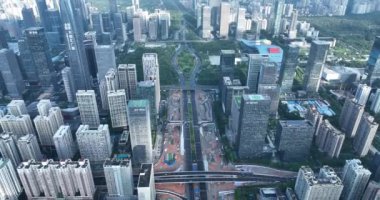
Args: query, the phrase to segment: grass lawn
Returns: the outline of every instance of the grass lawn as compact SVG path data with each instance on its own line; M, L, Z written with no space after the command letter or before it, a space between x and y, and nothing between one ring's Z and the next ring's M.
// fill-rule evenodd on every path
M186 51L183 51L179 54L178 59L178 64L186 79L187 77L187 80L190 76L194 67L195 63L194 59L195 59L192 54Z
M311 25L320 31L320 36L324 36L335 37L337 40L337 47L333 50L334 54L347 60L360 59L362 54L368 54L370 50L376 35L380 35L380 12L374 12L374 13L359 15L333 16L310 17L302 18L301 19L311 23Z
M141 45L136 45L135 47L131 47L136 51L128 53L126 49L122 52L116 52L117 64L136 64L138 82L143 80L142 55L145 53L158 53L158 60L160 68L160 81L161 85L169 85L178 83L178 76L176 72L171 65L171 58L174 53L175 49L175 45L168 45L167 47L153 48L146 48Z

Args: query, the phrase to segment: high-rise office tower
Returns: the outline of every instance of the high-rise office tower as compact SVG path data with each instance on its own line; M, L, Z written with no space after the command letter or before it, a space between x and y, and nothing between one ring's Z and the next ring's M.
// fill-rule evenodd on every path
M139 4L140 6L139 1L140 0L132 0L132 7L133 5L135 9L139 9L140 8Z
M137 189L138 197L139 199L150 200L155 200L156 198L156 191L154 181L154 171L153 164L148 163L150 164L143 163L145 164L142 164L140 169L139 174Z
M95 92L92 90L86 90L88 91L82 90L78 90L76 94L81 120L83 125L88 125L92 128L95 128L99 126L100 122L98 109L96 99Z
M113 25L111 17L111 13L103 13L101 14L102 18L104 32L109 33L112 35L113 35L114 28Z
M44 158L43 157L40 150L36 136L33 134L29 134L23 136L18 139L17 144L19 151L23 161L26 161L32 159L37 160L41 160Z
M32 160L22 163L17 169L18 174L28 199L40 198L45 199L47 198L54 199L62 197L66 199L93 199L96 188L95 187L89 160L85 159L85 160L74 161L68 160L57 162L50 160L40 162Z
M156 130L157 120L157 116L159 109L159 102L157 102L157 97L158 97L155 90L155 85L154 81L149 80L147 81L142 81L138 82L137 89L137 95L138 99L146 99L149 101L150 107L151 128L152 130Z
M310 167L302 166L299 170L294 189L297 196L299 200L315 200L324 199L335 200L339 200L343 189L343 185L341 180L332 168L328 166L324 166L321 168L318 176L315 176L313 171Z
M82 125L77 129L76 136L79 150L82 158L87 158L92 161L101 161L106 159L110 157L112 153L112 145L108 125L101 125L96 129L92 129L87 125Z
M219 34L221 38L228 38L229 31L230 17L231 13L230 13L231 8L231 4L227 2L222 2L220 8L220 13L219 30Z
M128 65L126 64L119 64L118 69L118 75L119 85L119 89L124 89L126 94L127 100L129 100L130 99L129 94L129 90L128 73Z
M69 159L73 158L77 150L76 144L73 139L72 134L70 127L71 126L65 125L63 125L59 127L59 128L56 132L53 137L54 143L58 156L59 160L62 160Z
M118 88L117 71L113 68L109 68L109 69L105 75L104 79L103 77L99 85L99 87L101 99L102 106L101 106L103 110L109 110L108 96L108 92L117 90Z
M145 81L149 80L153 80L155 83L156 97L156 101L160 102L161 98L160 93L161 89L160 88L160 75L159 70L158 55L155 53L144 53L142 57L143 70L144 78Z
M142 21L141 17L137 15L136 14L133 18L133 31L134 41L137 42L142 42L143 38L142 37L142 24L141 26Z
M376 134L379 124L374 121L374 117L372 116L368 113L364 113L361 118L357 131L356 135L355 135L353 147L357 154L361 157L363 157L367 155L370 148L372 144L372 142Z
M246 15L246 9L244 8L240 8L238 9L237 18L237 22L236 33L236 37L237 39L242 38L243 34L246 30L246 22L247 24Z
M212 29L211 24L211 8L208 6L204 5L203 7L202 5L201 24L202 28L201 31L201 35L203 39L208 39L212 37L211 32Z
M58 33L59 37L59 44L62 44L64 41L64 35L63 31L62 22L61 16L59 11L58 8L54 8L56 9L48 9L47 13L49 18L49 27L51 28L47 29L53 32L46 32L49 33ZM48 41L49 43L49 38Z
M113 197L118 197L124 199L130 199L133 195L133 187L134 189L133 177L132 164L131 160L118 160L115 159L111 160L106 160L103 165L105 177L107 185L108 196L112 198Z
M294 45L289 45L286 52L285 59L282 65L280 72L280 74L281 92L286 93L290 92L292 91L293 83L295 75L295 71L298 64L299 51L300 51L299 47L298 47Z
M356 159L352 159L354 160L347 160L342 172L342 180L344 187L342 194L342 199L347 200L356 200L361 198L364 192L366 186L368 182L371 175L370 171L363 167L360 160Z
M246 84L249 88L249 92L252 93L257 93L259 81L259 76L262 64L263 62L264 64L265 60L261 55L255 54L250 54L249 57L249 65L247 79L247 84Z
M312 42L310 49L309 56L304 76L304 89L308 92L318 92L320 83L320 81L327 55L330 45L328 42L320 41L317 40Z
M41 25L46 28L49 27L49 20L47 12L48 8L46 2L46 0L36 0L36 4L38 9L39 17Z
M309 156L314 134L311 123L305 120L280 120L277 129L275 144L277 148L280 153L281 158L285 161L300 161L305 160Z
M60 126L64 124L63 117L61 111L59 107L51 107L50 101L49 100L45 101L45 103L42 99L37 106L39 111L40 115L38 115L34 118L34 122L38 135L40 143L43 146L54 146L53 136L59 128Z
M368 79L371 85L375 80L380 79L380 58L379 60L380 52L380 36L376 36L374 43L371 50L367 64L367 70L369 77L368 75L367 81Z
M37 84L39 80L38 77L36 66L33 59L32 54L27 43L26 39L21 39L19 40L18 41L19 53L20 65L20 69L23 76L24 74L24 79L30 83Z
M28 113L24 100L13 100L8 104L7 105L7 109L9 114L15 116L27 115Z
M241 158L249 158L256 157L262 154L263 148L265 143L265 139L267 131L267 127L269 116L270 99L268 96L248 94L244 94L241 100L240 115L238 125L237 142L238 156Z
M0 199L5 199L14 200L18 199L23 190L15 170L15 167L9 159L0 158Z
M270 111L271 114L274 115L277 113L279 102L279 98L280 88L277 83L277 67L275 63L266 62L265 64L261 65L261 67L259 77L259 81L258 86L257 93L260 94L269 96L271 100Z
M371 180L373 181L370 181L366 189L362 198L362 200L370 200L379 199L380 197L380 184L375 181Z
M318 110L313 107L310 107L309 109L308 107L305 117L306 120L310 121L314 128L314 134L317 135L318 135L320 126L321 126L323 120L323 116Z
M8 159L12 162L13 166L18 166L22 160L21 159L14 137L12 137L12 135L8 133L3 133L1 134L0 135L0 152L3 158L7 158Z
M158 21L159 23L158 19L158 15L154 14L149 17L148 26L149 39L152 40L157 40L158 36L158 30L159 26Z
M92 80L92 81L98 78L97 74L98 72L97 64L96 60L95 51L95 47L97 44L97 40L103 40L101 39L95 39L98 38L98 37L95 32L87 32L86 36L86 40L84 41L85 45L85 50L88 64L90 69L90 73ZM101 37L100 35L99 37Z
M115 30L116 40L118 44L124 44L127 39L126 26L123 22L123 15L120 13L114 13L113 16L114 28Z
M69 58L69 62L72 72L76 89L85 90L91 88L91 81L89 69L83 42L84 38L84 18L83 1L67 0L60 0L60 10L64 27L67 49L68 56Z
M297 28L298 14L298 10L294 9L292 12L291 17L291 19L288 32L288 37L291 39L295 39L297 36Z
M127 100L126 95L124 90L114 90L112 91L108 91L107 95L108 97L109 108L111 121L112 125L113 128L126 127L127 127L128 123L127 116Z
M376 113L376 114L380 112L380 89L377 89L371 104L370 110L375 113Z
M150 109L148 100L130 100L128 103L128 120L130 135L134 163L152 163L152 141L151 134L150 113Z
M61 72L65 90L67 97L68 102L74 102L75 100L75 93L76 89L75 84L71 70L71 68L69 67L65 67Z
M347 98L345 101L339 120L339 123L341 127L342 131L346 132L346 136L351 138L355 136L362 116L364 112L364 106L361 105L357 103L355 99L351 99Z
M321 152L326 152L330 158L338 158L343 145L343 144L345 137L344 133L343 133L331 125L331 123L327 120L323 120L323 121L321 125L316 134L316 144Z
M25 86L20 69L20 67L17 61L15 54L11 50L5 49L1 49L0 52L0 71L1 79L0 84L6 87L1 87L3 93L15 98L20 97L21 97L24 90L25 90Z
M369 97L371 91L371 87L365 84L359 84L355 95L355 99L359 105L365 106Z
M34 15L33 10L32 8L28 8L24 6L22 10L23 23L23 27L26 28L35 27L36 25L36 20Z
M222 73L223 76L233 76L235 63L235 51L233 50L221 50L220 53L220 66Z
M97 12L93 13L92 12L90 16L91 20L92 30L95 31L96 31L96 37L98 41L101 41L101 38L104 31L103 27L103 23L101 15L101 13Z
M113 45L99 45L95 46L95 52L96 62L98 70L98 79L99 81L103 79L110 68L112 68L116 69L116 63L115 50Z
M41 85L45 87L50 86L51 84L52 72L52 63L49 46L46 37L44 28L40 27L32 27L25 30L25 34L27 43L31 52L32 57L37 70L38 77Z
M248 92L248 86L242 86L242 85L239 79L237 79L231 80L230 77L223 77L223 84L221 92L222 105L225 113L227 116L230 115L231 111L231 107L233 100L234 96L240 96Z
M169 12L161 11L160 9L159 18L159 35L160 35L162 40L167 40L169 37L169 30L171 22L170 14Z
M109 0L109 9L111 14L119 12L118 11L118 9L117 2L118 4L117 0Z
M273 23L273 32L272 32L274 36L278 36L280 33L281 22L284 8L285 4L285 1L283 0L277 0L275 4L274 14Z
M11 133L14 137L18 138L24 135L30 134L34 134L35 132L33 126L32 121L29 115L14 116L12 115L6 115L0 119L0 123L3 130L3 131Z

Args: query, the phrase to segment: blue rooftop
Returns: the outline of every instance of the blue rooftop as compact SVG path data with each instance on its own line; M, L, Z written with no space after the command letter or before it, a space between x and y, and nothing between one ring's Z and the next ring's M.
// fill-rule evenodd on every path
M265 44L259 41L241 39L240 42L242 48L244 53L255 54L265 55L269 57L269 62L274 62L278 64L281 64L283 59L283 51L281 47L275 45L271 45Z

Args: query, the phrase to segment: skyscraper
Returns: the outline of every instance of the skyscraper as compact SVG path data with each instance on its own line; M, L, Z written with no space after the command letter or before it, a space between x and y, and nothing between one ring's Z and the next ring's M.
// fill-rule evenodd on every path
M14 116L16 116L27 115L28 113L24 100L12 100L7 106L8 113Z
M14 137L12 137L12 135L8 133L3 133L1 134L0 135L0 152L3 158L7 158L8 159L12 162L13 166L18 166L22 160L21 159Z
M107 94L108 92L117 90L119 86L117 78L117 71L113 68L109 68L109 69L105 75L106 76L101 79L99 86L100 93L102 106L101 106L103 110L109 110L108 96Z
M98 70L98 79L99 81L103 79L104 78L106 74L111 68L116 69L116 63L115 50L113 45L98 45L96 46L95 47L95 52L96 62Z
M41 153L40 148L38 144L36 136L33 134L29 134L23 136L18 139L17 144L19 151L23 161L32 160L30 159L37 160L42 160L43 158L42 154Z
M73 0L60 0L60 10L64 27L67 49L68 54L69 58L69 62L72 72L76 89L85 90L91 88L91 82L89 69L83 42L84 38L84 15L83 2L80 0L79 1Z
M328 49L329 51L330 44L327 42L316 40L312 42L310 49L309 56L304 76L304 89L308 92L318 92L320 83L320 81L327 55Z
M211 36L211 8L208 6L204 5L203 7L202 5L201 23L202 27L201 32L201 36L203 39L207 39L211 38L212 34Z
M58 156L59 160L62 160L69 159L73 158L76 153L77 149L76 143L74 142L71 131L70 126L66 125L63 125L59 127L59 128L56 132L53 137L54 143Z
M74 102L75 100L75 93L76 89L72 73L70 67L65 67L61 72L62 76L63 84L64 82L65 94L66 92L68 102Z
M246 22L247 24L246 15L246 9L244 8L239 8L238 10L237 17L237 21L236 34L236 38L238 39L242 37L244 32L246 31Z
M149 80L153 80L155 83L156 97L156 101L160 102L161 98L160 93L161 89L160 88L160 76L158 59L158 55L155 53L144 53L142 57L143 70L144 78L145 81Z
M156 191L154 181L154 171L153 164L149 164L151 163L147 164L142 164L140 169L139 174L137 189L138 197L139 199L150 200L155 200L156 198Z
M277 0L275 4L274 17L275 18L271 20L274 20L273 25L273 32L274 36L278 36L280 33L281 22L284 8L285 4L285 1L283 0Z
M227 2L222 2L220 8L220 15L219 30L219 34L221 38L228 38L229 28L230 20L231 4Z
M321 152L325 152L327 153L329 157L333 158L335 157L339 157L340 152L342 148L345 137L344 133L343 133L331 125L331 123L327 120L323 120L322 124L321 125L316 134L316 144Z
M356 159L352 159L354 160L346 160L346 163L343 169L342 176L342 180L344 187L342 194L342 199L347 200L356 200L361 198L364 192L366 186L368 182L371 175L370 171L363 167L360 160Z
M142 40L142 33L141 16L135 15L133 18L133 31L134 41L137 42L142 42L143 38Z
M371 104L370 110L375 113L376 113L376 114L380 112L380 89L377 89Z
M12 115L5 115L4 117L0 118L0 123L3 130L4 131L10 133L15 137L18 138L24 135L30 134L34 134L35 132L33 126L32 121L29 115L22 115L17 117Z
M63 197L69 199L93 199L95 191L96 190L92 174L89 160L84 160L74 161L68 160L57 162L50 160L41 162L30 160L30 161L22 163L17 169L18 174L28 199L41 198L52 198L54 199Z
M220 66L222 73L223 76L233 76L235 63L235 51L233 50L221 50L220 53Z
M280 154L281 158L285 161L290 161L288 162L297 161L301 161L307 159L309 155L312 144L314 134L313 132L311 123L305 120L280 120L277 129L275 144Z
M298 64L299 51L300 51L299 47L298 47L294 45L289 45L286 52L285 59L282 65L280 72L280 74L281 92L286 93L290 92L292 91L293 83L295 75L295 71Z
M79 150L82 158L87 158L92 161L101 161L105 160L111 156L112 152L112 145L108 125L101 125L96 129L92 129L87 125L82 125L77 129L76 136Z
M88 91L82 90L78 90L76 94L81 120L83 125L88 125L92 128L95 128L99 126L100 122L98 109L96 101L95 92L92 90L86 90Z
M355 99L359 105L365 106L369 97L371 91L371 87L365 84L359 84L355 95Z
M150 16L148 22L148 27L149 39L155 41L153 40L157 40L158 36L158 30L159 26L158 21L159 23L158 15L154 14Z
M315 176L311 168L307 166L302 166L299 170L294 189L297 196L299 200L315 200L324 199L335 200L339 200L343 189L343 185L341 180L332 168L328 166L324 166L321 168L318 176Z
M113 14L118 12L117 1L118 0L109 0L110 13Z
M277 113L279 102L279 98L280 88L277 83L277 77L278 79L277 72L277 67L275 63L269 62L267 62L263 64L262 63L259 76L259 80L257 92L259 94L265 95L269 96L271 100L270 111L271 114L274 115Z
M37 72L36 65L35 65L33 57L28 45L26 39L21 39L19 40L18 41L19 52L20 66L20 70L22 74L23 76L24 74L24 79L30 83L37 84L39 80L39 78Z
M249 88L249 92L252 93L257 93L259 81L259 76L261 68L262 63L265 62L263 57L261 55L257 54L250 54L249 57L249 65L247 79L247 85Z
M106 160L103 165L105 177L107 185L108 196L112 198L113 197L117 197L125 199L130 199L133 195L133 187L134 189L133 176L132 165L131 160L118 160L115 159L111 160Z
M134 163L152 163L152 146L150 114L150 109L148 100L130 100L128 103L128 121L130 133L131 145L132 145L133 159Z
M240 96L248 92L248 86L242 86L240 80L238 79L231 80L229 77L223 77L223 85L221 91L221 96L222 104L224 111L227 116L230 115L231 111L232 104L234 96Z
M375 80L380 78L380 61L379 57L380 53L380 36L376 36L372 49L370 53L369 58L367 64L367 72L369 73L368 76L369 74L367 81L368 79L371 85Z
M101 15L101 13L97 12L93 12L95 13L91 13L90 18L91 16L91 20L92 30L97 32L96 33L97 40L101 41L101 38L104 31L103 27L103 23Z
M32 57L37 70L37 74L41 85L45 87L47 87L51 85L52 72L52 63L49 46L46 37L44 28L40 27L32 27L25 30L25 34L27 43L31 52Z
M124 90L115 90L111 91L108 91L107 95L108 97L109 108L111 121L113 129L114 128L127 127L128 123L127 116L127 100L126 95Z
M157 126L156 119L159 109L159 103L157 100L158 96L156 93L155 89L155 85L154 81L149 80L147 81L142 81L138 82L137 89L137 97L140 99L146 99L149 101L150 107L151 124L152 130L156 130L156 124Z
M15 170L15 167L9 159L0 158L0 199L11 199L9 200L17 199L22 192L23 190L20 183Z
M355 136L362 116L364 112L364 106L361 105L357 103L355 99L351 99L347 98L345 101L339 120L339 125L340 123L341 128L346 134L346 136L351 138Z
M40 21L43 27L47 28L49 25L49 19L47 13L48 8L46 2L46 0L36 0L36 3L38 10Z
M165 11L160 10L159 17L159 35L160 35L162 40L167 40L169 37L169 30L171 22L170 13Z
M250 158L259 156L262 154L266 136L269 117L270 98L267 96L260 95L244 94L241 100L240 113L238 125L237 142L238 156L241 158Z
M370 200L379 199L380 197L380 184L375 181L371 180L373 181L370 181L366 189L362 198L362 200Z
M0 71L1 79L0 83L3 94L6 94L14 98L21 97L25 89L25 85L23 81L22 75L20 69L20 67L17 61L15 54L11 50L5 49L1 49L0 52Z
M370 113L364 113L361 118L357 131L356 135L355 135L353 147L357 154L361 157L363 157L367 155L370 148L372 144L372 142L376 134L379 124L374 121L374 117L370 115L368 114Z
M115 30L116 40L118 44L124 44L124 43L127 39L126 26L123 22L123 15L120 13L115 13L114 15L113 13L114 26Z
M22 10L23 24L24 28L26 28L35 27L36 25L36 20L34 15L33 10L32 8L28 8L24 6Z

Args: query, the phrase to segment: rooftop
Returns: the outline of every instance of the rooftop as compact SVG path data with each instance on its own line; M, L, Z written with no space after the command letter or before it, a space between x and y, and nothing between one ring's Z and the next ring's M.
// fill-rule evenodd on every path
M247 101L259 101L266 100L270 100L270 97L258 94L246 94L244 95L243 96L244 100Z
M152 164L142 164L139 173L138 186L136 187L149 187L150 183L150 181L152 173Z
M133 108L144 108L148 106L149 105L149 101L145 99L141 100L130 100L128 103L128 107Z
M282 127L299 127L310 128L312 126L309 121L305 120L281 120L279 121Z

